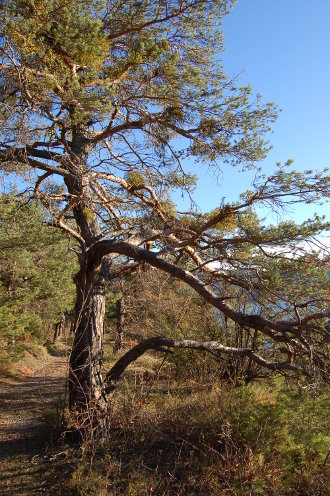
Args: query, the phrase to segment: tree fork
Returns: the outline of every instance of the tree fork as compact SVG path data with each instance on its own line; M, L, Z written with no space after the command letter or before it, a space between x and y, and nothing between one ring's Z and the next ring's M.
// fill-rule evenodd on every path
M75 333L69 367L69 409L78 416L77 430L107 430L108 404L104 391L101 370L103 358L103 342L106 288L110 264L110 259L106 257L96 262L82 253L80 257L80 269L75 277L76 291L75 320ZM81 126L74 131L71 147L74 157L73 161L67 164L70 176L65 179L70 194L80 197L79 204L72 206L73 214L81 235L87 246L95 242L100 235L101 231L96 215L92 209L88 180L83 177L87 169L88 149L87 142L88 128Z

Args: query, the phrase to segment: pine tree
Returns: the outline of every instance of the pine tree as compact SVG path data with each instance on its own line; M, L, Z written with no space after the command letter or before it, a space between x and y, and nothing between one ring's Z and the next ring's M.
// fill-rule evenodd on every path
M71 310L73 306L74 288L72 280L72 275L75 269L75 258L68 256L68 244L64 234L44 224L46 220L45 212L35 203L28 203L26 197L16 197L12 194L1 194L0 199L0 324L1 346L1 361L5 362L12 358L16 359L29 341L34 340L43 342L48 338L47 333L49 326L55 324L62 312Z
M262 314L238 311L230 302L237 287L250 294L258 301L267 297L279 301L273 290L273 282L264 277L263 265L267 260L266 250L289 245L295 258L307 260L300 242L314 237L325 227L322 219L316 217L299 226L283 223L278 226L263 226L252 212L254 205L266 203L276 208L299 201L315 202L329 193L329 182L323 173L286 171L290 164L278 168L272 177L265 178L259 170L252 190L243 194L237 203L220 204L215 211L202 215L194 209L188 213L178 213L170 194L176 189L191 193L196 179L185 172L183 159L189 157L217 169L229 165L249 169L266 156L269 146L264 138L277 116L276 107L252 96L251 87L239 87L223 71L219 57L223 49L222 19L229 11L232 2L225 0L166 0L158 1L87 0L8 0L2 4L1 83L2 90L0 159L4 171L34 181L32 196L48 209L53 225L63 230L80 245L78 250L79 270L76 275L75 336L70 362L70 408L83 418L91 407L101 431L106 427L109 391L127 365L149 348L188 347L221 353L247 356L259 365L277 371L304 371L311 361L324 374L325 361L322 350L314 350L309 335L322 327L326 314L324 301L314 303L304 295L287 303L290 309L285 319L279 317L278 306L264 318ZM286 351L270 360L250 348L226 347L218 343L205 343L155 337L140 344L103 379L101 374L105 298L108 280L134 270L140 263L146 263L186 283L227 318L237 325L259 331ZM45 180L52 176L62 188L44 188Z

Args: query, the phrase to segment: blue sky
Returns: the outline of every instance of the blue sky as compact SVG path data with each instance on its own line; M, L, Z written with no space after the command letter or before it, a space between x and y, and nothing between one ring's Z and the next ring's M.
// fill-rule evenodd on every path
M234 75L240 74L241 84L250 83L254 92L262 94L264 101L274 101L282 110L270 136L273 147L267 158L260 164L266 173L271 173L277 161L284 162L289 158L294 159L294 168L298 170L313 169L321 169L330 165L330 0L320 0L313 3L308 0L238 0L231 13L223 22L226 50L222 58L225 72ZM239 173L223 166L223 179L216 180L198 167L193 167L200 178L195 198L202 210L208 210L219 205L224 195L228 201L237 199L240 192L249 186L249 174ZM329 205L315 206L297 206L293 212L287 212L284 216L300 222L315 211L325 214L329 217L330 211Z

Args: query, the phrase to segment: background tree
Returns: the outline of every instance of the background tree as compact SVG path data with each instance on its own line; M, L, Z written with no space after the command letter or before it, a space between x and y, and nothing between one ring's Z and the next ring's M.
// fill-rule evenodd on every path
M101 430L107 415L107 395L128 363L150 348L185 347L246 356L259 365L274 370L305 370L311 361L322 374L325 368L323 349L315 348L310 336L316 331L321 333L326 312L324 301L312 301L307 293L286 301L289 311L284 320L280 314L282 295L277 291L275 282L266 277L268 254L279 246L290 249L296 264L318 259L301 241L315 237L325 227L322 219L315 217L300 226L284 222L276 226L263 226L251 209L262 202L277 208L301 201L316 201L329 193L329 183L323 174L310 171L300 174L280 166L270 178L257 171L252 189L243 194L237 203L222 204L214 211L203 215L193 208L191 212L178 212L170 196L177 187L190 195L195 179L184 171L182 158L192 157L218 168L225 163L249 169L266 156L268 146L264 138L276 116L276 108L253 97L249 87L239 87L223 72L219 59L222 48L221 18L228 12L231 3L225 0L109 1L16 0L3 3L1 52L2 122L0 158L4 170L32 178L37 173L32 194L48 209L53 225L65 230L81 247L77 252L80 269L76 275L75 336L70 362L70 408L83 416L87 408L93 406ZM255 329L282 346L282 355L257 354L252 348L226 347L217 342L206 343L158 337L139 344L112 369L104 382L101 375L105 297L108 280L134 270L139 263L146 263L186 283L227 318L245 329ZM271 304L267 315L239 311L231 303L237 287L252 295L260 306L267 296ZM44 189L44 179L54 176L63 189Z
M46 212L35 203L28 203L26 197L15 196L14 194L1 194L0 199L0 325L2 361L8 361L9 357L17 358L18 354L31 339L44 341L49 338L48 331L49 326L54 325L59 319L62 312L71 310L74 302L74 286L72 282L72 275L75 269L75 260L72 255L68 254L68 243L65 235L45 225L46 219Z

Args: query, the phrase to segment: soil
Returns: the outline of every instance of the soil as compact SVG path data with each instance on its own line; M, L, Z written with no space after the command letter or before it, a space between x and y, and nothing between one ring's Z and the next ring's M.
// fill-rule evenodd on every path
M17 495L21 496L37 494L50 494L47 490L51 482L52 449L59 435L56 431L56 424L60 424L65 395L67 360L65 356L47 356L47 363L43 364L42 368L35 372L25 367L21 369L21 375L13 379L0 379L0 496Z

